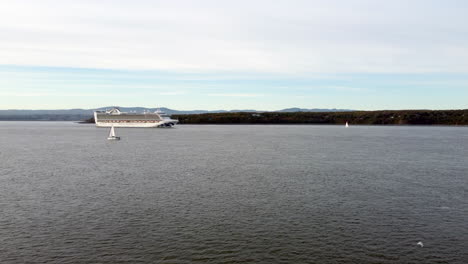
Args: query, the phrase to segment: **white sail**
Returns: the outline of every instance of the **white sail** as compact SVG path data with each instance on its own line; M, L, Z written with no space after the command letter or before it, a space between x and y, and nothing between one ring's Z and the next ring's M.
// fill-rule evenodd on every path
M120 137L116 136L115 133L114 126L112 126L110 130L109 135L107 139L110 140L120 140Z
M113 126L112 125L110 132L109 137L115 137L115 131Z
M346 121L345 127L349 127L348 121L347 123Z

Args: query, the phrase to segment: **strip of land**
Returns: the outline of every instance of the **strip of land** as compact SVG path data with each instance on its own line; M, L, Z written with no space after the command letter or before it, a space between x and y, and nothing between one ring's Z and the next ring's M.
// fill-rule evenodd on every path
M179 115L172 115L171 117L179 120L179 124L343 124L347 122L351 124L366 125L449 125L453 126L462 125L468 125L468 109L463 110L399 110L377 111L328 112L292 112L288 113L276 112L248 112L226 113L189 114ZM85 122L94 123L94 118L90 118Z
M468 109L463 110L440 110L436 111L430 110L410 110L388 111L364 111L342 112L305 112L283 113L276 112L254 113L225 113L186 115L173 115L172 118L179 119L180 124L344 124L346 121L352 124L367 125L468 125Z

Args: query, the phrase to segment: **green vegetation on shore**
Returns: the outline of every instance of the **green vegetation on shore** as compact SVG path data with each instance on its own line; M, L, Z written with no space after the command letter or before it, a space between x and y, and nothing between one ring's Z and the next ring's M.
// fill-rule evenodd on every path
M344 124L346 121L352 124L371 125L468 125L468 109L464 110L399 110L377 111L330 112L295 112L289 113L271 112L255 113L257 112L219 113L180 115L172 115L172 118L179 119L180 124Z
M236 112L172 115L171 117L179 120L180 124L343 124L348 121L350 124L371 125L468 125L468 109L463 110L397 110L375 111L357 111L335 112ZM83 116L61 115L41 115L40 118L30 118L33 116L3 116L3 120L84 120L80 123L94 123L93 117L87 119Z

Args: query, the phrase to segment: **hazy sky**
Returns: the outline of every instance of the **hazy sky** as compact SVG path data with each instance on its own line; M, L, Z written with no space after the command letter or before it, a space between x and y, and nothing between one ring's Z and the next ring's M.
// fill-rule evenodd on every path
M18 108L26 109L91 108L111 105L156 107L161 106L178 109L245 109L274 110L288 107L374 109L413 109L418 108L441 109L468 108L468 4L467 0L328 0L286 1L262 0L210 1L88 0L52 1L0 0L0 109Z

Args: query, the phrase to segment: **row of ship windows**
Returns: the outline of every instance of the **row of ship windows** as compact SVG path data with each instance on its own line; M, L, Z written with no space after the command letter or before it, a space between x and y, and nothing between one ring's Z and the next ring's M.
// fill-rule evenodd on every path
M97 122L108 123L157 123L161 121L155 120L145 120L147 121L141 120L104 120L100 120Z

